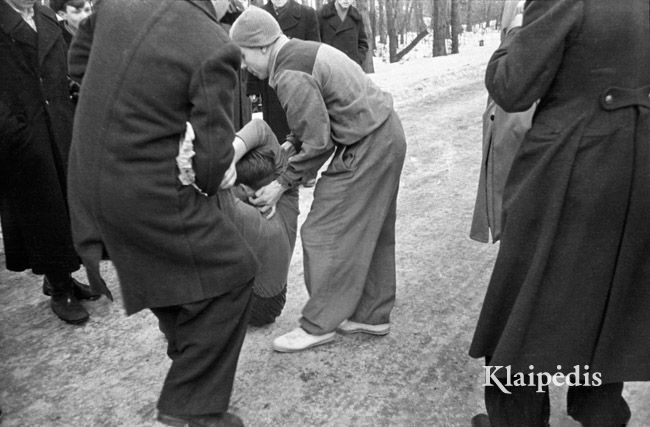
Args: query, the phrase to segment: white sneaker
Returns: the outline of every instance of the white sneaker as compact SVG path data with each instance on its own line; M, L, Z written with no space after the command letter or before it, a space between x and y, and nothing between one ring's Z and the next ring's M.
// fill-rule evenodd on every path
M290 332L274 339L272 346L275 351L282 352L296 352L327 343L333 341L336 332L327 333L322 335L314 335L310 334L303 329L299 327Z
M344 320L337 329L338 332L343 334L364 333L368 334L381 336L386 335L390 332L390 323L387 323L375 325L360 323L347 320Z

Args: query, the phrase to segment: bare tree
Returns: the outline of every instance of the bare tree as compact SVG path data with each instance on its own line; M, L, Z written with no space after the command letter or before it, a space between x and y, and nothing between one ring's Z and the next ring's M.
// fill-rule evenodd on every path
M451 53L455 54L459 53L459 39L460 27L459 4L459 0L451 0Z
M439 56L443 56L447 54L446 49L446 42L445 37L447 29L446 28L446 17L444 13L445 8L443 4L444 0L432 0L433 17L432 21L433 33L433 43L432 54L434 57Z
M388 36L389 54L389 62L395 62L396 55L398 42L397 41L396 14L396 0L385 0L385 5L386 24Z
M388 0L378 0L378 10L379 8L378 24L379 42L385 45L386 41L386 31L384 23L385 13L385 2Z

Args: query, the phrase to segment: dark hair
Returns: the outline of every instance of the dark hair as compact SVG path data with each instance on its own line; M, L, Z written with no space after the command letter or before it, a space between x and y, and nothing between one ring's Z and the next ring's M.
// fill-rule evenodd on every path
M50 0L49 5L54 12L65 11L67 5L68 6L78 8L82 8L86 4L88 0Z
M272 152L265 152L258 150L251 150L244 155L236 165L237 179L237 183L245 184L254 189L259 189L264 180L272 176L275 172L275 160Z

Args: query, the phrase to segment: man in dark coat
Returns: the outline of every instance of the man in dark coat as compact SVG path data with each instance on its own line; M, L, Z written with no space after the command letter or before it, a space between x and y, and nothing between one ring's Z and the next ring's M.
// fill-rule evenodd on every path
M351 0L333 0L322 6L318 13L320 36L322 42L330 45L344 52L349 57L360 65L362 65L368 50L368 43L361 14L355 7L351 5Z
M127 315L145 308L152 309L167 340L171 364L158 403L158 420L169 425L241 425L241 420L227 412L237 363L250 312L250 295L258 263L233 223L218 208L211 198L223 184L233 184L233 105L241 55L218 22L226 9L222 8L216 13L212 2L197 0L113 0L96 3L94 15L82 22L69 54L71 76L82 81L76 115L69 165L70 205L75 245L85 265L93 287L104 289L98 267L104 252L112 260L118 275ZM194 127L194 146L178 145L188 121Z
M312 8L301 4L293 0L269 0L263 8L273 16L279 24L282 31L287 37L307 40L320 41L316 11ZM260 81L253 76L249 74L249 93L260 92L262 99L262 106L263 118L270 126L279 142L284 142L290 131L285 112L274 90L268 85L268 81Z
M628 421L631 413L621 394L624 381L649 381L650 375L650 220L650 36L650 3L646 0L615 2L608 0L527 1L522 28L513 29L489 62L485 81L490 95L505 111L524 111L539 99L533 122L513 162L504 193L504 215L501 245L470 351L472 357L486 357L491 375L486 371L486 405L492 425L543 426L549 422L548 384L569 384L567 404L569 414L585 426L622 426ZM504 385L518 373L534 376L532 387Z
M88 313L78 299L94 298L88 287L74 280L69 273L79 270L79 259L73 248L66 197L66 169L72 129L73 109L68 90L66 56L66 45L54 14L49 8L35 4L35 0L1 0L0 6L0 148L2 163L0 170L0 210L7 268L13 271L31 270L36 274L44 274L43 291L51 296L51 308L57 316L69 323L84 323L88 318Z

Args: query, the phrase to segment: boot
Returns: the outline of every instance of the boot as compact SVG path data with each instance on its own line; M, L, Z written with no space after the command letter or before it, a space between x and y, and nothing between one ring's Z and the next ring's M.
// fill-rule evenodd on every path
M73 283L73 289L75 297L79 300L88 300L93 301L99 298L100 296L99 294L95 294L91 291L90 286L84 284L71 277L70 278ZM52 296L52 286L49 281L47 276L45 276L43 282L42 290L44 295L48 296Z
M53 312L62 320L71 324L81 324L86 322L89 318L89 314L75 295L73 279L68 275L67 279L61 280L52 280L52 278L46 278L50 285L51 299L50 304Z

